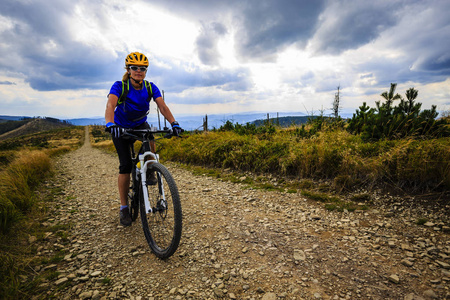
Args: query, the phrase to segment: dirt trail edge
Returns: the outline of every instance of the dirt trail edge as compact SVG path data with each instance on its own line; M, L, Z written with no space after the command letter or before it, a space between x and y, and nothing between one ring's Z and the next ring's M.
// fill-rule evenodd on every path
M51 216L58 222L73 224L69 234L70 244L62 246L55 235L48 237L45 252L63 249L67 254L61 262L52 266L60 275L46 283L50 292L59 299L265 299L449 299L450 261L450 244L446 226L434 224L417 225L414 213L400 208L393 213L374 208L353 213L328 211L320 204L307 200L299 194L272 192L245 188L245 185L229 183L202 176L195 176L173 164L166 164L176 181L180 192L183 210L183 233L180 247L173 257L163 261L154 256L146 243L139 220L126 229L119 225L119 206L117 184L118 159L91 147L87 136L83 147L57 160L58 180L64 190Z

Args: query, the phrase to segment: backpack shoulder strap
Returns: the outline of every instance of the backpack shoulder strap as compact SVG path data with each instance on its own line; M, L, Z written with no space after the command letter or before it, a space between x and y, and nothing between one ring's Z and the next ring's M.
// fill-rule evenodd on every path
M147 90L149 96L148 100L150 101L153 97L152 86L151 88L151 83L146 80L144 80L144 84Z
M117 105L121 104L124 100L125 102L129 89L129 80L127 81L122 81L122 92L117 103Z

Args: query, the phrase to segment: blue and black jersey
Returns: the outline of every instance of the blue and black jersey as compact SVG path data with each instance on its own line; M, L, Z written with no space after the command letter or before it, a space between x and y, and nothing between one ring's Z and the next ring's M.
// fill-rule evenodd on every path
M144 87L138 91L129 83L129 89L125 99L116 107L114 115L114 123L124 128L133 128L142 124L147 121L147 114L149 110L151 97L150 99L147 89ZM116 81L111 88L109 94L116 95L119 99L122 94L122 88L123 86L122 81ZM153 95L153 100L162 96L157 86L150 82Z

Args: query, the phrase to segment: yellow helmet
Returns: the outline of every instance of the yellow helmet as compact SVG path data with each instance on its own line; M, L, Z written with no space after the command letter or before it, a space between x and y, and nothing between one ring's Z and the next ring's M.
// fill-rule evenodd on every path
M149 67L149 63L147 58L144 54L137 52L133 52L126 56L125 63L126 67L130 66L128 65L145 66Z

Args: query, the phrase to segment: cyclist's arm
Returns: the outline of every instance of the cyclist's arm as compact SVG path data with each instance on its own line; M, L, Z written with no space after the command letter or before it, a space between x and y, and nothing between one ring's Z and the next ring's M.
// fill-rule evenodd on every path
M154 99L162 115L166 118L169 123L173 123L175 120L169 108L165 103L165 102L162 97L157 97L159 98Z
M106 105L105 116L105 124L108 124L109 122L114 123L114 111L118 101L118 97L117 96L113 94L109 94L108 96L108 100Z

